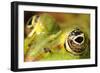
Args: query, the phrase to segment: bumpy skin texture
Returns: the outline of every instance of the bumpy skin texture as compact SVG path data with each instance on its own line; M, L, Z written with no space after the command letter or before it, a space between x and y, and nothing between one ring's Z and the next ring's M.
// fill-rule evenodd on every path
M86 40L84 41L82 48L85 48L84 52L81 53L81 54L74 54L68 51L67 48L69 47L63 44L67 44L65 43L65 40L68 40L68 37L69 35L72 31L77 26L73 25L73 23L69 24L69 22L72 22L73 21L73 22L76 22L76 21L74 21L74 19L72 19L72 21L69 20L69 19L67 19L67 17L70 17L70 16L63 15L66 16L66 18L64 18L64 20L68 20L69 22L66 22L66 21L64 22L61 21L61 22L57 21L57 19L55 19L55 16L54 17L51 15L49 13L47 14L47 13L40 14L38 18L37 21L35 20L35 16L33 16L33 18L30 24L32 29L33 28L31 31L28 35L30 35L30 36L28 36L25 38L25 41L24 41L24 56L25 56L25 61L29 62L28 61L41 61L41 60L71 60L71 59L84 59L84 58L89 58L90 57L90 51L89 50L91 50L89 49L89 34L88 34L89 32L88 30L87 31L86 30L84 31L84 30L82 30L83 31L82 33L84 33L85 35L84 39ZM87 21L88 18L88 16L85 16L84 14L82 18L84 21ZM80 25L77 25L78 28L81 29L83 26ZM36 18L37 18L37 15ZM86 17L86 18L83 18ZM79 22L79 23L81 23ZM65 28L65 27L67 27ZM56 18L57 18L57 17ZM87 19L86 19L87 18ZM85 19L86 19L86 20ZM36 22L35 22L36 21ZM35 24L34 24L35 23ZM86 23L85 23L86 24ZM65 26L66 25L66 26ZM72 26L71 25L72 25ZM30 29L30 28L29 28ZM31 34L31 35L30 35Z

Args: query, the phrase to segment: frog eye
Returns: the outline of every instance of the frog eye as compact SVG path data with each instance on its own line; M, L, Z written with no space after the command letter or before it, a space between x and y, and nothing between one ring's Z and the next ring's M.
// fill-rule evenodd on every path
M86 49L84 48L85 38L84 33L78 29L79 30L76 29L71 32L69 34L68 38L65 39L65 44L64 45L66 50L74 54L80 54Z
M39 23L40 17L39 15L35 15L31 17L28 21L25 28L27 28L28 31L29 29L29 33L27 34L29 38L30 37L35 33L36 33L36 30L38 26L37 24ZM36 25L37 25L37 26L36 27ZM35 30L35 28L36 28L36 29Z
M37 15L35 15L31 17L28 21L26 25L27 25L27 28L32 29L33 29L38 21L39 16Z

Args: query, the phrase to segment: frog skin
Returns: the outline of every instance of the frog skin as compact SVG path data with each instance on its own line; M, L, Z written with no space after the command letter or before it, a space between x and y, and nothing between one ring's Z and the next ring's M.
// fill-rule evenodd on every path
M65 59L63 60L72 59L77 59L84 58L84 51L86 55L87 53L85 52L87 52L86 48L88 47L86 45L82 45L82 46L83 47L79 49L77 53L77 49L76 51L75 48L72 48L71 45L70 46L68 42L73 35L71 35L72 32L77 30L75 27L74 31L72 28L72 31L68 32L65 29L65 31L60 29L60 27L59 27L57 22L56 21L53 17L46 13L43 14L38 15L34 15L28 20L30 20L32 21L28 21L28 22L26 26L27 28L32 29L30 33L29 33L25 39L24 44L24 51L25 61L30 61L45 60L58 60L63 59L61 60ZM83 44L87 42L84 41L86 41L84 33L82 32L81 36L84 38ZM81 49L85 49L83 51L79 51ZM74 32L75 35L78 32ZM74 37L80 36L80 34L76 36ZM55 59L54 59L55 57L59 57ZM81 32L79 28L78 30ZM74 51L72 50L70 49L74 49ZM73 44L76 45L76 43ZM30 22L30 24L28 23ZM77 45L76 47L78 47ZM78 46L80 47L82 47L80 46Z

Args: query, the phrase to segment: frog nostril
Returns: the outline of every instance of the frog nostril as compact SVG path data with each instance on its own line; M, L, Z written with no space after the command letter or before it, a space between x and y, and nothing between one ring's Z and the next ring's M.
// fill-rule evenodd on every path
M83 37L78 37L74 40L78 43L81 43L83 41Z

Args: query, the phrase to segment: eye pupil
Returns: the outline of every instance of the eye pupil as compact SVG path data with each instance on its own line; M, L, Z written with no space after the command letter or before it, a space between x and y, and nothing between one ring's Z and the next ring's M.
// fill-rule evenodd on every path
M77 37L75 40L76 42L81 43L83 41L83 37Z

